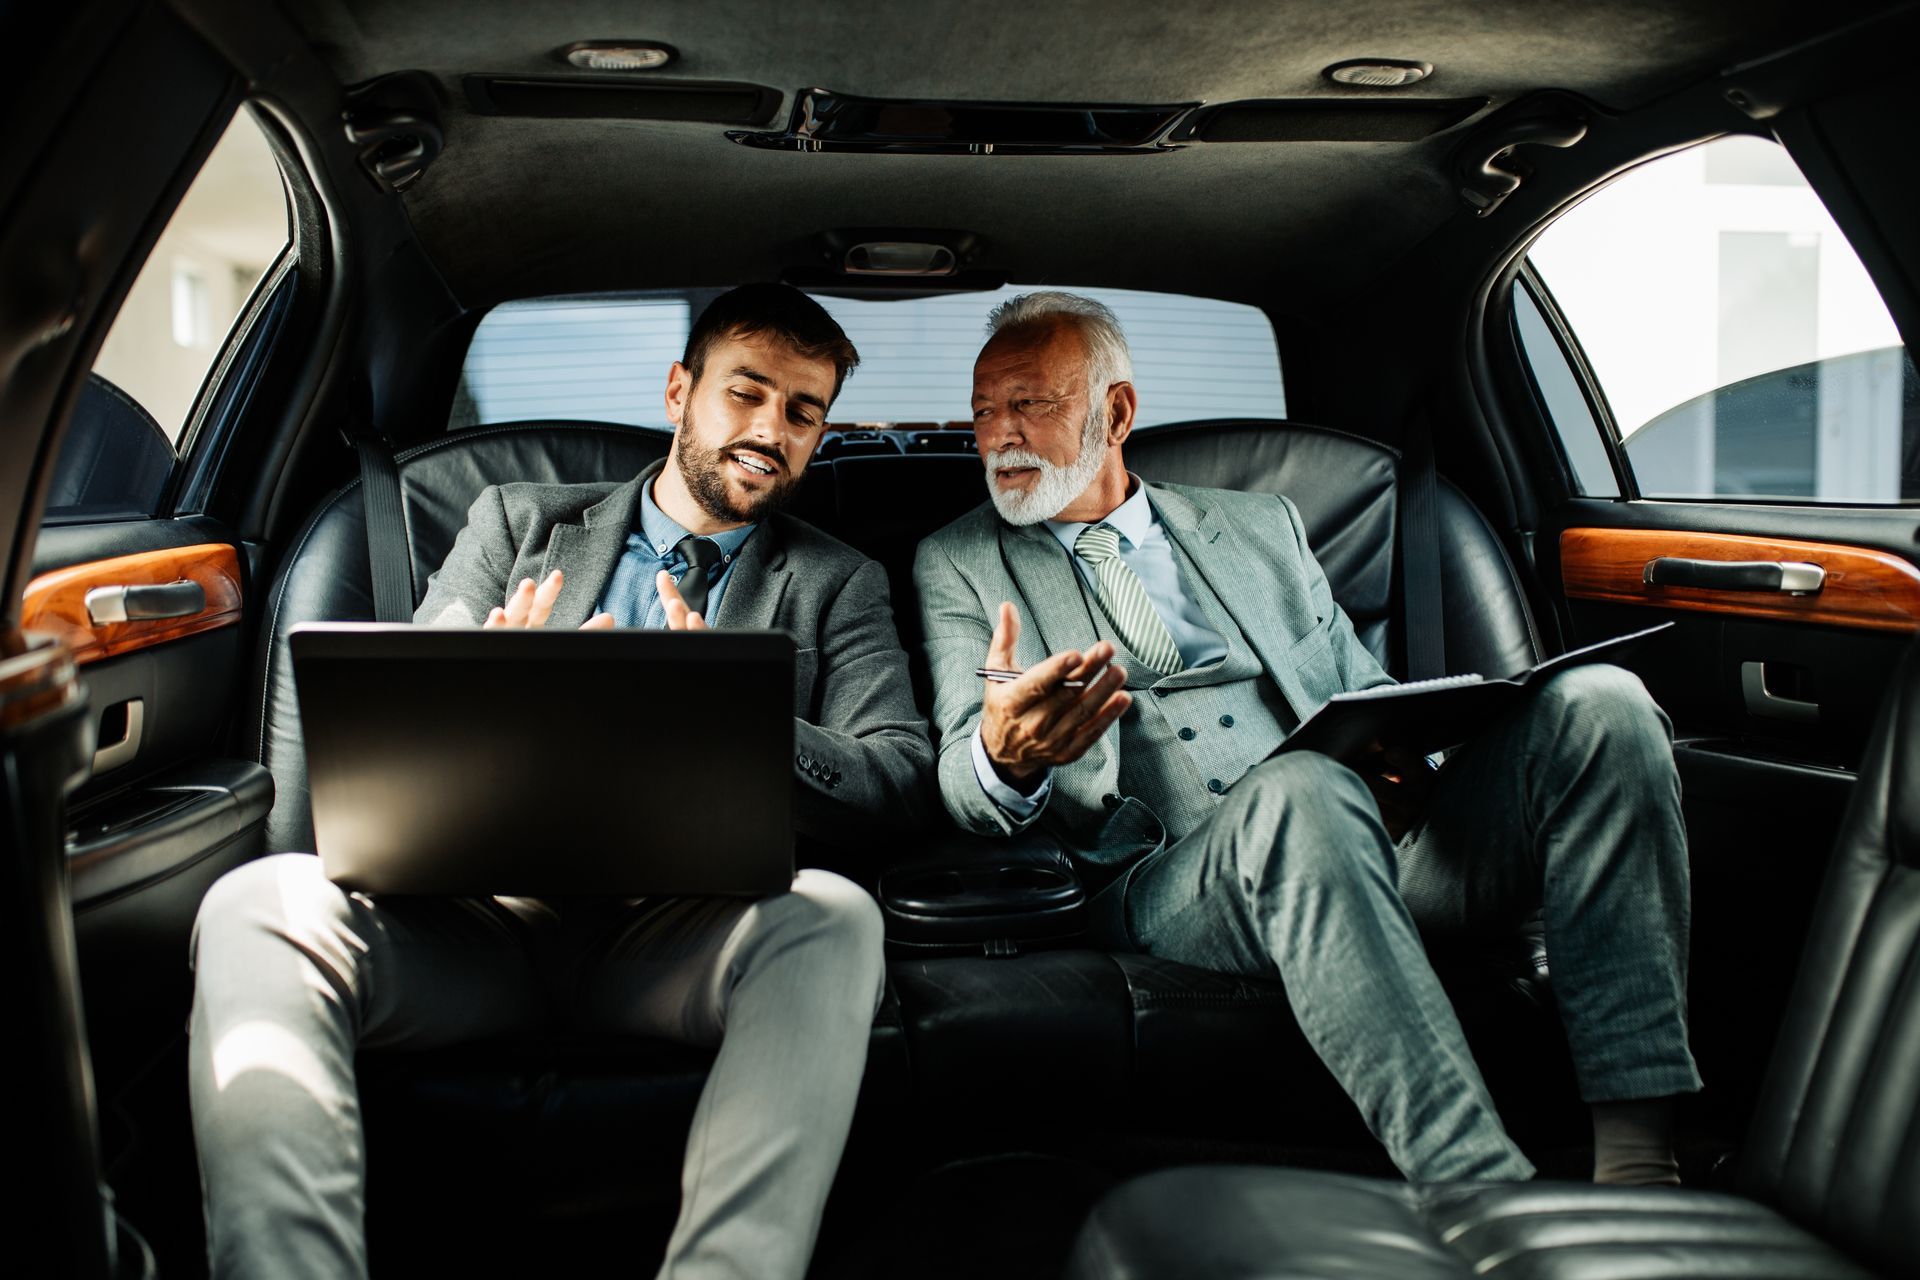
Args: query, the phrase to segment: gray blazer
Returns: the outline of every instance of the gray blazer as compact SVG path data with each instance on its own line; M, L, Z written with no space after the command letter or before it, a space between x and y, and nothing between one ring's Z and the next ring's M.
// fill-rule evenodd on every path
M1023 622L1015 662L1024 669L1063 649L1085 650L1099 639L1071 559L1044 525L1010 526L987 503L927 539L918 550L915 571L933 690L933 714L940 792L950 815L964 828L985 835L1009 835L1038 821L1084 859L1107 865L1124 864L1154 847L1161 836L1152 794L1124 796L1116 807L1103 798L1118 793L1120 733L1111 730L1076 763L1054 770L1051 794L1043 810L1022 823L1011 818L983 792L972 767L970 740L980 720L982 684L972 671L984 661L1000 601L1013 601ZM1168 533L1217 595L1295 711L1304 717L1335 693L1391 682L1332 598L1327 579L1308 547L1299 512L1289 500L1273 495L1170 485L1148 485L1148 494ZM1139 688L1149 673L1129 673L1129 687Z
M908 826L925 819L932 807L927 788L933 761L925 723L914 706L906 659L895 628L882 566L800 520L775 512L744 545L721 599L714 627L784 630L795 642L796 824L806 833L845 843L850 819L863 828ZM657 462L626 484L512 484L487 487L476 499L445 563L432 577L414 621L433 625L478 626L519 580L561 569L565 581L547 626L574 629L588 619L603 593L635 524L642 488L664 465Z

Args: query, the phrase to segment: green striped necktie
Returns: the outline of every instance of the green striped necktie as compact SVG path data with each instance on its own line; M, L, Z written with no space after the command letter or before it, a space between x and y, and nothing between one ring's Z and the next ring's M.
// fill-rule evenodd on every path
M1074 551L1094 569L1099 603L1130 653L1142 663L1163 675L1181 671L1185 664L1167 626L1155 608L1138 574L1121 559L1119 530L1105 523L1086 527L1075 539Z

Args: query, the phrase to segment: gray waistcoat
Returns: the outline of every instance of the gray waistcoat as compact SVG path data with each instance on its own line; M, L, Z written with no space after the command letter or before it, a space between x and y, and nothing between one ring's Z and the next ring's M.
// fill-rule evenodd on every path
M1276 683L1269 677L1229 612L1176 544L1182 585L1202 607L1214 629L1227 644L1227 654L1216 662L1160 678L1124 657L1125 648L1082 578L1083 595L1100 634L1123 651L1122 663L1129 666L1134 703L1120 723L1119 784L1123 792L1147 804L1161 821L1170 844L1204 824L1232 784L1272 752L1298 721Z

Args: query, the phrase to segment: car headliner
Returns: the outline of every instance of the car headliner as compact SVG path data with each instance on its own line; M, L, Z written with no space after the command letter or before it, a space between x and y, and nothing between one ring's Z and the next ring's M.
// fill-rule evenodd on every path
M539 293L734 283L818 259L820 232L847 226L953 228L981 236L979 267L1027 283L1053 281L1209 293L1304 316L1365 286L1445 220L1466 215L1444 165L1474 123L1535 88L1564 88L1617 111L1638 106L1709 73L1882 5L1805 5L1786 0L1598 0L1594 3L1238 0L1196 7L1090 0L1047 5L1005 0L927 0L923 3L671 3L636 8L607 0L479 6L464 0L290 0L290 16L345 85L407 68L432 72L444 89L447 150L403 199L421 241L466 306ZM815 86L857 95L997 101L1184 103L1269 98L1489 98L1469 121L1415 143L1200 143L1160 156L973 157L772 153L734 145L715 124L481 116L469 111L459 77L472 72L569 75L554 51L576 40L621 38L667 41L680 57L652 79L757 82L785 94L776 120L783 126L797 89ZM1335 85L1323 75L1330 63L1366 55L1431 61L1432 78L1397 94Z

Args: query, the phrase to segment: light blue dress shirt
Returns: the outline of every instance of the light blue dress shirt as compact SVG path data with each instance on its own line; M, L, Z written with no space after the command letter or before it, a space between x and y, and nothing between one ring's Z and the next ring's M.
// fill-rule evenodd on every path
M1140 579L1154 607L1168 628L1187 668L1201 667L1224 658L1228 649L1222 636L1211 627L1200 604L1189 594L1183 582L1173 546L1138 477L1129 473L1133 488L1128 498L1101 522L1045 521L1046 527L1064 547L1089 590L1097 597L1097 581L1093 569L1073 551L1080 532L1096 522L1110 525L1120 533L1120 558ZM1044 776L1034 792L1024 795L1000 778L987 754L980 731L977 727L972 740L972 758L978 780L987 794L1011 816L1024 820L1042 805L1050 789L1050 775Z
M674 548L689 532L656 506L649 483L642 490L639 518L640 530L628 532L625 549L594 612L611 613L617 626L662 629L666 626L665 607L654 581L659 570L666 569L677 581L688 567L685 559ZM710 582L702 616L710 622L716 614L734 562L742 546L757 528L757 523L706 536L718 546L723 558Z

